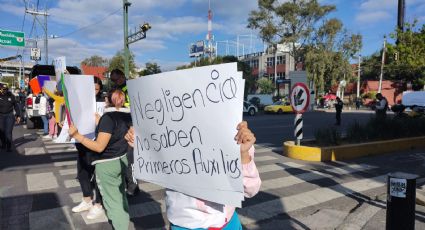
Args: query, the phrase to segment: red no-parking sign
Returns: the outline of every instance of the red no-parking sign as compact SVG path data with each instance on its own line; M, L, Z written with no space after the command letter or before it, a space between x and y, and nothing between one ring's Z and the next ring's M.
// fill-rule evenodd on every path
M296 113L302 113L306 111L307 110L310 103L310 93L307 86L305 84L301 83L296 83L292 88L290 96L290 99L291 105L293 109Z

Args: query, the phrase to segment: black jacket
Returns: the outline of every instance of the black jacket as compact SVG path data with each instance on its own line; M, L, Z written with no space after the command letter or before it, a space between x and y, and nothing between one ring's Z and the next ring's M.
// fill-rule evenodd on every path
M19 110L18 104L15 99L15 98L16 97L9 92L5 94L7 95L0 95L0 114L8 114L13 112L14 109L16 113L16 116L20 116L20 108Z

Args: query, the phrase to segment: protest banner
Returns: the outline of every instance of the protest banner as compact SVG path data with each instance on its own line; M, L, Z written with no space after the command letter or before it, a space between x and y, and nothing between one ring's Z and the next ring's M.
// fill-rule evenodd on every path
M54 93L56 91L56 87L57 83L56 81L44 81L44 86L42 86L51 92Z
M84 135L88 138L93 139L95 135L95 115L96 109L95 92L93 76L83 75L69 75L65 74L63 78L63 85L64 83L63 92L64 90L65 103L72 119L71 120L76 127L82 135Z
M75 139L70 137L68 133L69 127L67 120L65 119L60 133L58 137L53 141L56 143L74 143L76 142Z
M39 83L37 79L38 78L34 78L30 80L29 83L30 88L33 94L33 95L37 95L41 92L41 88Z
M43 88L44 86L44 82L46 81L50 81L50 76L44 75L41 75L37 76L37 79L39 83L40 88Z
M60 82L61 78L62 75L65 74L66 68L66 57L62 56L54 59L53 62L55 69L55 74L57 83L58 82Z
M192 196L222 204L240 207L243 198L242 169L240 159L240 148L234 139L237 124L242 121L242 114L244 83L241 73L237 72L236 63L224 64L156 74L128 81L128 86L133 124L135 129L134 168L136 177Z

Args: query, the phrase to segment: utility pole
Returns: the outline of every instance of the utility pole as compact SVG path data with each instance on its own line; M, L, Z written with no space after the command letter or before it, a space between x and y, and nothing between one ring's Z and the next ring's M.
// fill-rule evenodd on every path
M357 99L360 98L360 84L361 68L361 56L359 53L358 60L358 72L357 76L358 74L357 85Z
M123 11L124 25L124 70L126 71L124 71L126 79L130 78L129 77L129 53L128 36L128 7L132 4L126 0L123 0L123 7L124 13Z
M43 27L45 36L44 37L45 55L45 64L48 65L48 39L47 32L48 34L47 20L47 16L49 16L50 15L46 12L48 11L46 9L45 12L40 12L36 10L30 10L26 9L25 12L30 14L34 16L34 19L38 21L42 27ZM44 16L44 24L43 24L38 20L37 16Z
M386 36L384 36L383 49L382 53L381 68L379 83L378 93L381 93L382 85L383 74L384 68L385 59L386 45Z
M128 33L128 7L132 5L131 4L128 0L123 0L123 7L124 29L124 69L126 79L129 79L129 58L130 60L129 44L133 43L139 40L146 38L146 34L147 30L151 29L151 26L147 23L142 24L144 25L140 25L139 30L136 30L133 32Z

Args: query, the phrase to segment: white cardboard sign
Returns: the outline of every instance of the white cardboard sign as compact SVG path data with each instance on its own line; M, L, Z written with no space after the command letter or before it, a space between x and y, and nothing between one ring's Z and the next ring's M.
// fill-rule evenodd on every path
M242 169L240 159L240 148L234 139L237 124L242 121L242 114L244 83L241 73L237 72L236 63L224 64L162 73L127 81L130 100L133 125L135 129L134 166L136 178L142 179L189 195L222 204L226 204L240 207L243 198Z
M60 82L61 74L65 73L66 69L66 57L62 56L61 57L55 58L53 61L55 68L56 81L59 82Z
M70 109L71 117L72 121L80 133L88 138L93 139L95 135L95 119L96 107L94 81L92 75L64 75L64 82L67 92Z

